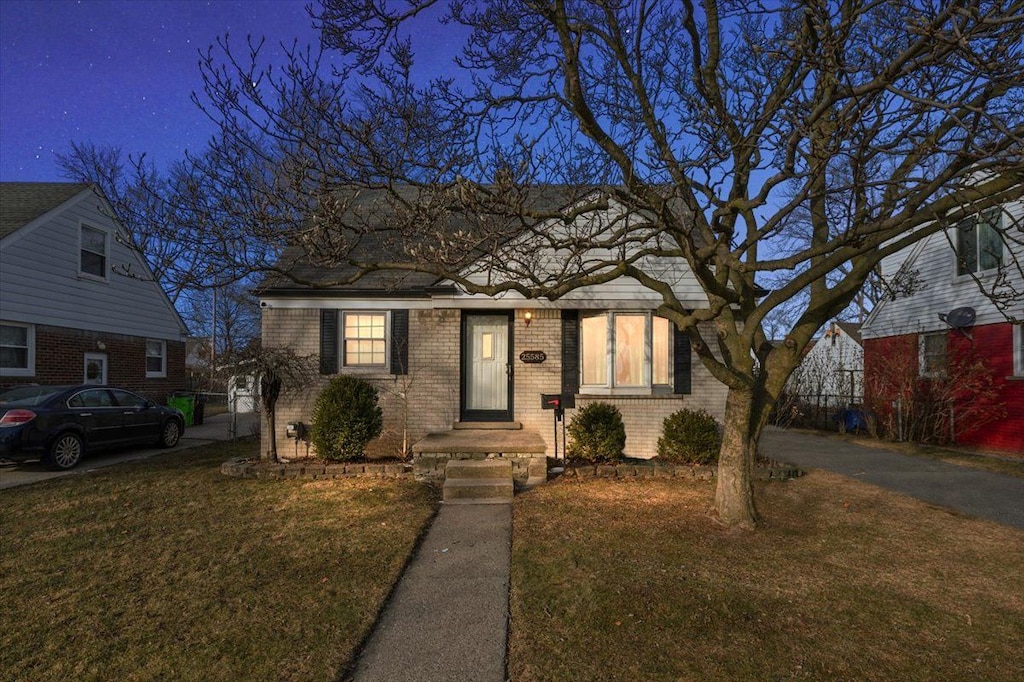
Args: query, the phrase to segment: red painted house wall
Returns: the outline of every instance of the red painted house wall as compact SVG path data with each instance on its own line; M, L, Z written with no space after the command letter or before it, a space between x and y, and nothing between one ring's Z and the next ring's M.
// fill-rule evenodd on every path
M980 361L987 370L984 383L991 389L991 396L981 401L964 399L958 402L954 412L956 441L960 444L1024 455L1024 378L1013 377L1013 331L1011 323L978 326L970 330L970 338L958 331L947 332L947 351L949 364ZM865 339L864 348L866 404L877 415L880 424L891 423L894 418L891 403L900 390L911 391L930 380L919 376L919 334ZM983 423L972 425L975 419Z

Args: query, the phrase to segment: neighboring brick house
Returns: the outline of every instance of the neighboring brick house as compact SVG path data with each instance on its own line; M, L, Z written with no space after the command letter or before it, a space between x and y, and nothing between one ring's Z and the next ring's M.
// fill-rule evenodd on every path
M542 438L549 456L554 453L556 438L552 411L543 409L541 394L561 394L570 421L579 407L598 400L613 403L622 412L627 434L625 454L641 458L654 457L663 419L680 408L704 409L722 421L727 388L711 376L691 350L688 337L655 313L661 297L629 277L575 291L555 301L469 295L450 283L425 274L374 272L347 287L316 287L344 269L318 270L293 253L285 255L292 273L315 286L298 286L282 279L266 283L258 292L263 313L262 336L264 347L287 346L304 355L319 354L323 383L340 372L361 376L378 386L385 419L385 435L370 446L368 454L397 455L427 434L474 424L518 424ZM308 425L317 388L297 396L282 396L277 408L278 446L282 456L309 455L308 447L285 439L285 424L298 420ZM658 265L675 277L673 289L683 305L706 306L706 298L683 260Z
M880 302L863 325L866 402L893 432L910 429L909 402L945 398L953 402L953 410L944 409L939 427L952 434L957 443L1024 455L1024 337L1019 321L1024 319L1024 276L1020 270L1024 261L1024 202L1018 200L967 219L948 230L923 239L902 257L894 258L906 280L913 281L909 294ZM1006 311L1001 311L981 287L1002 293ZM993 225L1008 227L1009 239L1001 239ZM948 315L956 309L964 309L959 315ZM889 279L897 272L882 272Z
M124 233L104 196L94 186L71 183L0 183L0 389L23 383L56 384L103 383L128 388L162 403L171 392L185 388L185 339L188 330L140 254L117 236Z

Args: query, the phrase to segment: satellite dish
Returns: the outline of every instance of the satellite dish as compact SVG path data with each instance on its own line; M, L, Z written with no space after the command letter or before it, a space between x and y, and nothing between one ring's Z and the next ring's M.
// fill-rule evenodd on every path
M962 329L970 327L974 324L976 317L976 311L971 307L966 306L953 309L947 314L938 316L951 327L955 329Z

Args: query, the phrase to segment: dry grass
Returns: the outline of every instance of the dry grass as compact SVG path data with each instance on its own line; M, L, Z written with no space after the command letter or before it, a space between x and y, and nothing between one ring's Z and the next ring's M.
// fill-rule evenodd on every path
M705 515L714 493L711 484L659 480L559 482L520 497L515 506L509 675L516 680L952 680L1020 680L1024 668L1024 532L964 517L880 489L819 471L801 479L759 487L757 493L766 524L756 533L726 532Z
M223 478L218 465L230 457L247 455L257 447L251 442L238 445L218 445L0 493L3 550L0 559L0 592L3 596L0 635L0 679L191 680L330 680L347 664L369 628L421 532L436 508L436 495L424 486L397 480L360 480L268 482Z

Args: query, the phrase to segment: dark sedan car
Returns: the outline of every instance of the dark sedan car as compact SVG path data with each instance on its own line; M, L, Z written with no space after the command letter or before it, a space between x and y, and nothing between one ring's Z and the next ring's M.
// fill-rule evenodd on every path
M10 389L0 394L0 458L17 461L41 458L51 469L66 470L77 465L85 451L120 445L150 443L164 447L174 447L183 433L184 419L179 410L158 405L144 397L120 388L90 385L68 386L51 386L29 385Z

